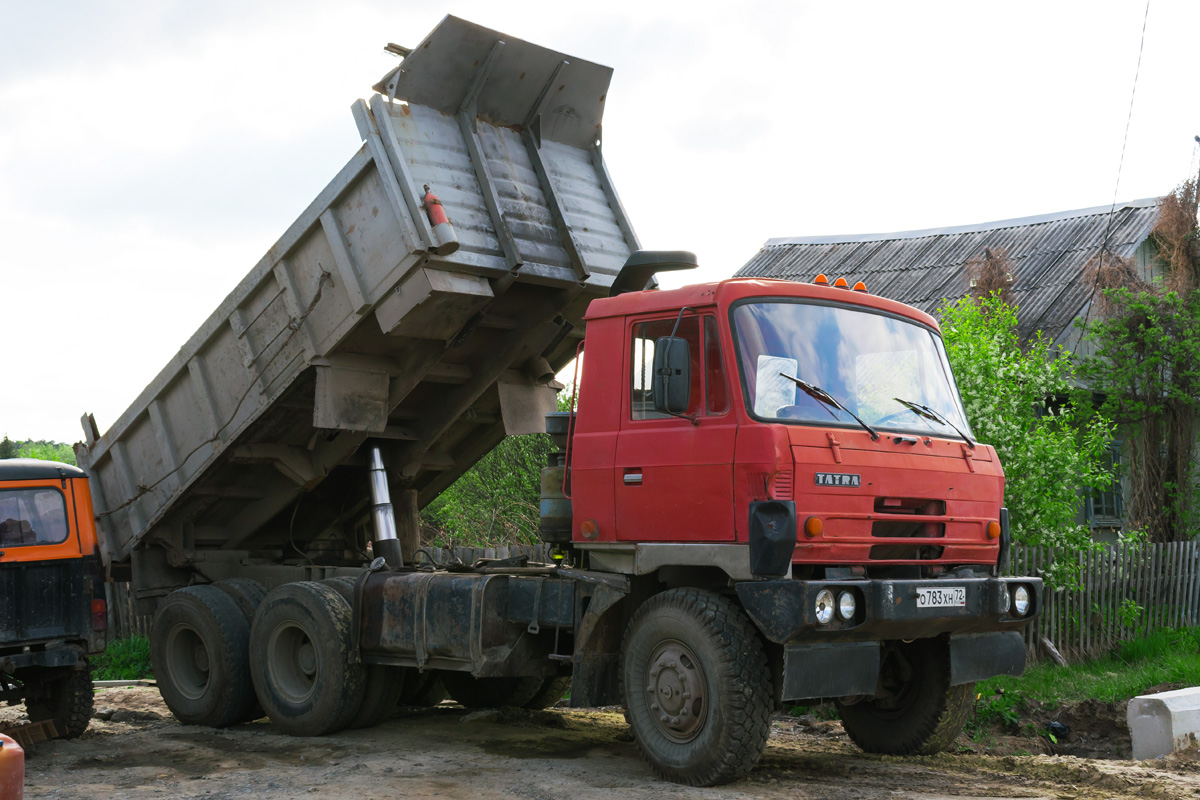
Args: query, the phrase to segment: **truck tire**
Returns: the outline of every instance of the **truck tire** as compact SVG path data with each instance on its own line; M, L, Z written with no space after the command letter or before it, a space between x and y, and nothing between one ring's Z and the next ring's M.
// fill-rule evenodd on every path
M181 723L224 727L244 720L253 706L254 694L249 678L248 647L250 626L238 605L224 592L210 585L198 585L170 592L161 603L154 619L151 634L151 659L159 690L167 706Z
M234 578L216 581L213 586L221 590L236 603L246 620L247 630L252 623L255 613L268 592L266 588L256 580L244 578ZM246 676L248 690L255 699L240 722L249 722L266 716L254 693L254 689L247 669ZM248 661L248 651L246 656Z
M259 582L251 579L241 578L219 580L212 585L222 591L234 601L247 619L247 623L251 624L258 607L267 594L266 588Z
M428 671L424 673L413 673L410 681L406 683L399 700L399 706L424 707L434 707L449 697L439 671Z
M365 670L362 664L351 663L351 610L341 596L331 587L314 582L294 582L277 587L266 596L255 617L250 636L250 660L251 676L259 700L271 721L283 732L299 736L317 736L341 730L352 720L359 709L365 692Z
M837 702L844 728L851 739L865 752L892 755L926 755L940 752L951 745L963 728L974 698L974 683L950 686L949 651L944 640L926 639L909 643L897 642L885 643L882 655L880 683L893 694L885 698L863 699L852 704Z
M30 722L39 722L52 719L56 721L56 729L60 737L70 739L77 738L88 728L93 712L94 704L93 681L85 660L80 668L60 672L56 669L53 677L25 681L27 693L26 707Z
M622 690L635 741L642 755L658 777L678 783L708 787L744 777L761 758L768 736L772 701L771 676L762 643L750 620L733 602L710 592L691 588L677 588L653 596L639 607L626 631L621 657Z
M552 677L543 679L538 686L536 692L527 700L520 704L522 708L539 710L552 707L569 691L571 683L570 677Z
M397 708L405 684L407 669L387 665L371 664L365 666L365 687L363 700L356 715L345 727L355 729L372 727L393 715ZM322 580L321 584L328 586L337 592L352 609L356 580L347 576L340 576Z

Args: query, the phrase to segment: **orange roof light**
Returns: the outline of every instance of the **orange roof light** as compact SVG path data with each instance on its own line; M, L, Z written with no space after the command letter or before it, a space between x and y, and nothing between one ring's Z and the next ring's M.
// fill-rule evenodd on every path
M855 291L867 293L867 289L864 282L858 280L853 287L854 292Z
M828 285L829 282L827 278L824 274L818 274L815 278L813 282L814 284L823 285Z
M835 280L833 285L838 288L849 288L849 285L847 281L844 277L840 277Z

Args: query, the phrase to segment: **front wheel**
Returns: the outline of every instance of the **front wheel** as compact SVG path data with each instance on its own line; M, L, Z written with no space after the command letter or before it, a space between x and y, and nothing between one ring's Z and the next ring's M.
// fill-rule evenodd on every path
M642 755L659 777L679 783L704 786L726 783L744 777L761 757L767 741L772 703L770 671L761 641L751 622L734 603L713 593L690 588L670 590L650 598L636 612L628 628L622 650L622 688L634 737Z
M942 640L928 639L911 642L890 642L883 645L880 680L883 691L880 696L847 704L838 701L841 719L848 735L864 752L893 755L928 755L947 749L961 732L972 704L974 683L949 686L950 669L948 648Z

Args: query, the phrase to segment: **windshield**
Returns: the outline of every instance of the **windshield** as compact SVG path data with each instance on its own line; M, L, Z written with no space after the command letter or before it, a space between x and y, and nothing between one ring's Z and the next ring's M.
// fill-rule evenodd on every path
M872 427L956 437L953 428L929 417L936 415L970 433L941 339L926 327L896 317L843 307L790 301L749 302L735 307L732 314L741 374L750 413L761 420L857 424L851 415L801 389L793 377L819 388ZM920 414L913 406L925 406L936 414Z

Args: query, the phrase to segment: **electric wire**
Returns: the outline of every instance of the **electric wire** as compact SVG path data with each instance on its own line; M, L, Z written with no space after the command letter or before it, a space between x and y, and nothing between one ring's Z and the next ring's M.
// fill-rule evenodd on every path
M1150 4L1150 0L1147 0L1144 13L1137 61L1119 161L1112 202L1106 221L1104 234L1098 254L1099 262L1096 268L1083 325L1086 329L1094 303L1095 295L1099 283L1100 273L1104 263L1105 254L1109 252L1109 242L1123 167L1140 73Z

